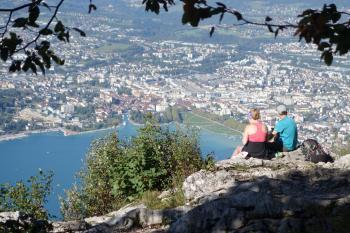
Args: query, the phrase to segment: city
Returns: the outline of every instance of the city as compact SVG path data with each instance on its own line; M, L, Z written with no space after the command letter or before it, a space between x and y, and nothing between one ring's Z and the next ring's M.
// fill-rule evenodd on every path
M249 108L257 107L261 109L263 120L271 127L275 124L276 116L275 107L280 104L287 105L290 113L298 123L301 141L307 138L315 138L324 145L331 147L335 144L347 144L350 127L350 109L347 105L349 97L349 62L348 57L337 58L338 62L330 68L323 65L315 48L292 40L282 43L278 40L260 38L272 37L262 29L254 30L250 27L218 31L218 37L227 34L234 37L253 38L260 34L259 44L251 49L243 48L236 43L211 43L209 38L203 43L181 40L182 35L193 37L194 33L208 33L209 27L204 26L196 31L186 30L174 31L181 39L173 40L164 37L157 40L149 39L140 25L126 18L120 23L118 16L113 17L101 16L92 18L80 13L68 13L64 16L69 19L73 18L84 26L89 25L90 36L83 39L74 34L71 43L62 46L63 50L57 51L67 62L63 67L55 67L45 76L29 76L24 73L7 74L8 64L3 64L0 86L8 112L2 116L0 134L5 135L18 132L58 128L63 128L68 133L111 127L122 123L121 114L131 111L162 113L170 106L179 106L189 110L196 108L214 114L228 116L244 124ZM115 10L112 4L100 10L107 15ZM288 16L298 10L294 8L284 13ZM283 35L282 40L288 35Z

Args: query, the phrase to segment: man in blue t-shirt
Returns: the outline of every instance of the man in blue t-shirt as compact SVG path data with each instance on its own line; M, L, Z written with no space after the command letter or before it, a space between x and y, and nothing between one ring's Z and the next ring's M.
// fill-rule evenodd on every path
M270 143L269 142L269 147L274 150L282 152L283 151L290 151L295 150L298 142L297 127L295 121L287 116L287 109L285 105L280 105L277 107L277 111L280 119L275 126L274 130L272 133L274 137L274 142Z

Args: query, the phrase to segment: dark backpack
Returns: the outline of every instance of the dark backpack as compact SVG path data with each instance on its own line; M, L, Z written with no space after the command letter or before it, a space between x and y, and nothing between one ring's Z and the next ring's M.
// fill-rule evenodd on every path
M325 151L322 147L316 140L312 139L307 139L300 145L301 149L306 161L310 161L314 163L323 162L327 163L328 162L334 162L333 158L327 153Z

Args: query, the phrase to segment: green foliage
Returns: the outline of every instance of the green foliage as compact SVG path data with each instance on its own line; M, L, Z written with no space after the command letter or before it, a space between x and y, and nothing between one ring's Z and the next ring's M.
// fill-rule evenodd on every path
M94 141L87 155L86 160L85 168L80 172L79 177L81 180L81 186L75 186L66 192L67 196L67 200L61 200L61 210L65 219L77 219L92 215L100 215L110 211L116 208L120 205L113 195L112 193L113 181L112 176L114 168L118 162L119 159L123 157L121 153L123 152L120 146L116 135L110 135L108 137Z
M240 23L236 25L252 25L266 27L268 31L277 37L280 31L287 29L291 29L295 30L295 36L299 36L299 41L303 40L307 43L314 43L322 53L321 58L328 66L332 64L334 55L344 55L348 53L350 49L350 40L349 13L345 11L338 11L336 4L324 4L323 9L306 9L298 16L300 19L298 23L274 23L270 16L266 16L263 21L259 22L250 20L244 17L243 14L232 8L227 7L224 3L218 2L210 6L209 1L197 0L183 0L183 9L182 24L189 24L194 27L198 27L201 21L217 16L220 24L222 22L224 15L231 15ZM172 1L148 0L144 0L145 9L159 14L160 5L170 3L169 6L175 3ZM210 28L209 35L212 36L215 31L215 26Z
M203 163L203 169L210 171L215 171L216 167L215 166L215 159L213 154L208 154L205 159Z
M50 42L54 37L59 41L66 43L70 43L70 33L74 32L85 38L86 33L79 28L66 26L62 21L58 19L58 13L65 0L57 0L56 5L49 5L42 0L33 0L28 3L20 3L11 9L2 8L1 11L7 15L1 28L0 45L0 59L5 62L11 60L12 62L9 68L10 72L28 71L29 70L36 74L39 69L44 75L54 62L58 65L64 65L65 61L57 56L54 51L55 46L51 46ZM183 14L181 20L183 24L189 24L194 27L198 27L200 22L211 18L217 15L219 23L221 23L225 15L231 15L240 23L236 25L252 25L264 27L276 37L278 36L279 32L288 29L293 29L300 40L304 39L308 43L312 43L318 46L318 50L322 52L321 58L328 65L332 64L334 55L343 55L348 53L350 48L349 40L350 36L349 19L349 12L338 11L335 4L324 5L321 10L307 9L299 15L300 19L298 23L275 23L271 17L267 16L260 22L255 22L244 17L242 13L219 2L211 5L205 0L182 0L183 6ZM175 5L176 0L142 0L146 10L159 14L162 8L167 12L169 6ZM88 13L97 10L97 6L90 0L88 7ZM40 17L43 12L48 13L50 16L43 20ZM208 35L212 36L215 31L216 26L212 26ZM24 29L29 36L25 36L17 29ZM15 18L13 17L19 14L21 17ZM19 54L23 56L13 56Z
M185 197L183 192L180 187L176 189L171 191L171 193L166 197L161 200L157 197L162 193L158 191L147 191L143 194L141 199L140 200L141 202L151 209L161 209L174 208L185 204Z
M184 108L173 106L168 106L170 107L166 108L165 112L161 112L151 113L152 116L156 122L161 124L163 123L167 123L174 122L183 123L183 118L182 113L186 111ZM144 124L146 122L147 114L150 114L150 112L146 112L146 113L136 110L137 111L131 111L130 114L130 119L135 122L140 124Z
M37 219L48 219L49 215L45 209L43 205L47 202L47 198L51 192L51 186L53 175L52 171L45 173L40 170L37 176L31 176L27 182L27 184L22 181L17 182L14 186L7 184L0 184L0 212L7 211L20 211L32 215Z
M155 12L153 13L159 14L161 5L163 7L165 11L168 11L168 5L173 5L175 4L174 0L143 0L142 3L145 4L145 10L148 11Z
M22 71L26 72L29 70L36 74L39 68L43 74L51 67L52 62L54 62L58 65L64 65L65 61L57 56L51 46L50 41L53 36L57 38L60 41L69 42L70 38L70 31L73 30L83 37L87 35L80 28L71 28L64 25L58 18L57 13L64 1L65 0L61 0L54 6L50 6L42 0L32 0L31 3L23 3L11 9L0 9L4 12L9 14L5 24L1 27L2 29L0 41L0 59L5 62L9 59L13 60L8 70L11 72L15 72ZM40 25L39 18L43 10L49 10L50 14L51 14L44 24ZM21 37L20 33L11 31L12 28L19 28L31 32L30 36ZM13 19L15 12L19 12L27 10L26 15ZM89 13L97 8L90 0L89 9ZM19 56L16 57L12 55L22 53L23 57ZM54 20L57 21L54 27L52 25Z
M99 215L107 213L120 207L128 203L137 201L147 192L157 192L177 187L181 184L185 177L202 168L204 163L200 155L200 151L196 132L191 131L185 132L179 129L175 131L171 131L167 128L163 128L157 125L149 118L144 127L140 129L138 136L134 137L129 143L124 143L119 141L116 135L111 135L105 138L95 141L92 145L87 155L86 166L80 174L81 181L80 186L76 186L67 191L67 198L62 201L61 210L65 219L75 219L95 215ZM178 201L173 200L172 203L178 203ZM178 200L179 196L174 199Z
M333 55L343 55L348 53L350 49L350 36L349 19L344 22L340 22L343 15L344 17L344 12L338 11L335 4L326 5L326 3L321 10L317 10L309 9L305 10L302 14L297 17L301 18L298 24L298 28L295 34L299 36L299 40L303 39L308 43L312 43L318 46L318 50L323 52L322 53L321 57L327 65L331 65L333 61Z

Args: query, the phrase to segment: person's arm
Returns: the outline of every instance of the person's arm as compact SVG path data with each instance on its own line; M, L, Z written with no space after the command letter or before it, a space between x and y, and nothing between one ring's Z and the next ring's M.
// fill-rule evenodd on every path
M264 124L265 134L265 142L268 142L269 135L268 128L266 125L267 124Z
M281 122L277 122L276 126L275 127L273 132L272 133L273 137L272 137L271 141L276 141L278 139L279 135L283 130L283 128L281 124L279 123Z
M269 142L273 142L277 140L279 136L279 133L275 131L272 132L270 137L271 137L269 140Z
M244 132L243 131L242 144L245 145L246 145L248 141L248 132L249 126L246 126Z

